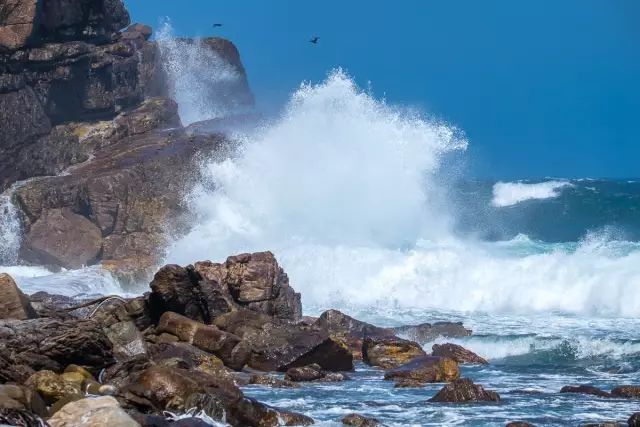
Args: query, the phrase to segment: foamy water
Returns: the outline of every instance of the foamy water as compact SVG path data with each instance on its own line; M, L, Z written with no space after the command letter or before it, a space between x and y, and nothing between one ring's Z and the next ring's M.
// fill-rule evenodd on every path
M497 207L504 207L511 206L529 200L541 200L555 198L559 196L563 188L571 186L571 182L553 180L539 183L505 182L499 182L494 185L493 190L493 197L492 204Z

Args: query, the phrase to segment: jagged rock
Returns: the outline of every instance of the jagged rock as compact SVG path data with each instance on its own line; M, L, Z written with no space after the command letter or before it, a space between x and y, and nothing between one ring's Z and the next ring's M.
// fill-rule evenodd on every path
M111 344L105 335L100 325L91 320L70 319L62 320L51 318L43 318L20 321L14 320L0 321L0 354L5 354L10 362L17 365L25 365L37 370L45 369L61 372L66 365L73 364L100 368L112 362Z
M48 421L51 427L97 427L101 426L120 427L140 427L140 425L121 408L117 400L109 396L87 398L69 403L63 407L54 415Z
M251 350L247 343L243 342L240 337L230 333L222 331L215 326L211 325L206 325L175 313L169 312L165 312L160 319L157 328L157 332L164 332L172 334L176 336L181 340L201 349L214 354L220 358L230 368L238 370L242 369L249 358Z
M447 344L434 344L432 347L432 355L434 356L447 357L461 364L489 364L485 359L457 344L445 343Z
M629 427L640 427L640 412L635 412L637 413L632 414L628 420L627 422Z
M434 396L428 401L433 402L449 402L454 403L482 401L491 401L496 402L500 400L500 396L495 392L486 390L480 385L475 385L470 379L463 378L457 379L446 385Z
M458 364L452 359L441 357L425 356L416 358L411 361L396 368L386 371L384 378L387 380L412 380L424 383L443 382L452 381L459 378L460 374Z
M9 382L21 384L29 378L35 371L29 366L23 363L14 363L11 359L11 353L0 345L0 383L5 383ZM0 331L0 336L3 334Z
M353 357L350 351L342 344L330 338L326 331L320 330L315 327L281 321L263 314L246 309L241 309L219 316L215 321L215 325L222 329L242 337L251 347L252 355L248 365L255 369L263 371L285 371L290 368L304 366L316 363L328 371L348 371L353 370Z
M577 386L563 386L559 393L572 393L585 394L608 398L608 397L612 397L611 394L596 387L588 385L581 385Z
M80 215L75 214L69 208L49 210L34 223L25 237L22 249L22 257L32 262L48 265L57 265L67 268L78 268L95 263L102 247L102 236L100 230L91 221Z
M11 384L0 385L0 408L5 409L25 410L42 417L47 417L48 413L46 404L38 393L27 387Z
M636 385L624 385L622 386L618 386L611 390L611 394L613 397L632 398L640 398L640 386Z
M434 340L439 337L454 338L469 336L473 333L471 330L465 328L461 322L437 322L433 324L425 323L417 325L409 325L393 328L396 333L402 336L406 336L408 339L424 344Z
M252 374L248 381L248 384L265 385L274 388L298 388L301 386L294 382L286 380L281 380L272 376L268 375L256 374Z
M424 350L415 342L397 338L376 338L366 337L363 342L362 353L364 362L369 365L376 366L386 369L394 368L404 364L418 357L426 356Z
M0 272L0 319L14 319L23 320L38 317L31 305L28 297L23 293L21 291L11 276Z
M80 385L69 382L59 375L51 371L43 370L44 371L39 371L32 375L25 383L26 386L31 388L39 393L48 404L52 404L67 397L81 394Z
M380 421L374 418L366 417L359 414L352 413L347 415L340 420L344 425L348 425L358 427L372 427L381 425Z
M364 337L395 337L393 329L380 328L365 322L360 321L337 310L327 310L316 320L312 324L321 329L327 330L331 337L335 339L343 342L349 347L353 354L355 359L362 359L362 346Z

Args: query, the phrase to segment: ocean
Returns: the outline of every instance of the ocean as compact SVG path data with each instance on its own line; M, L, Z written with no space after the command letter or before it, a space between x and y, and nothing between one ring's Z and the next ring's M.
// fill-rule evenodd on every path
M191 232L174 240L167 251L166 262L186 264L205 259L222 260L234 253L271 249L289 276L292 286L301 293L305 315L316 315L332 307L381 327L437 321L461 321L475 333L467 338L453 340L490 361L489 366L462 367L462 375L502 395L498 404L444 405L425 402L442 386L435 384L422 389L394 389L378 370L359 364L351 382L307 385L299 389L245 388L246 393L270 404L305 413L325 425L336 425L341 416L353 411L376 417L388 425L504 425L507 421L524 420L537 425L570 425L607 420L623 421L640 408L637 401L558 393L564 385L592 384L608 390L622 384L640 384L640 182L632 180L545 178L533 180L473 180L464 173L465 151L470 143L461 130L407 108L391 105L360 89L342 70L334 70L322 84L303 84L293 95L281 115L251 128L230 134L238 146L232 158L207 160L202 164L204 180L186 197L194 217ZM0 272L9 272L28 294L41 290L69 295L134 294L142 292L148 284L125 288L98 267L52 273L43 268L15 265L20 232L14 210L5 196L0 227Z

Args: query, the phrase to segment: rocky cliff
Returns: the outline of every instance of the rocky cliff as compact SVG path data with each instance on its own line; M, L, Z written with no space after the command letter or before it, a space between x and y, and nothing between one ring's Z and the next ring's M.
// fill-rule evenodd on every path
M153 265L161 252L166 233L179 230L184 192L199 173L193 159L224 146L223 135L192 134L181 126L177 105L170 97L171 83L162 65L162 53L158 43L151 41L151 28L138 24L130 25L129 16L121 0L1 0L0 8L0 192L9 191L20 210L24 232L20 256L22 261L71 268L100 263L119 272L138 272ZM228 87L216 87L216 94L237 103L251 104L252 98L238 51L230 41L212 38L200 44L242 77Z

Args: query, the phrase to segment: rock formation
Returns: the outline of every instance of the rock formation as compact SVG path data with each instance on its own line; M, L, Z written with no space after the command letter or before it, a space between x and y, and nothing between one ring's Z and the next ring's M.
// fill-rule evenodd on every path
M21 261L68 268L100 263L125 278L138 279L150 273L162 252L167 232L184 232L182 199L198 173L193 159L224 148L224 136L200 133L196 135L181 127L176 103L168 98L172 86L161 63L162 53L157 42L150 41L151 28L140 24L129 25L129 16L121 0L7 0L0 4L0 161L0 194L18 181L29 180L15 188L13 200L19 209L25 235L20 252ZM211 37L199 43L208 54L215 56L240 77L227 85L216 85L216 92L226 103L251 104L253 100L238 51L230 41ZM196 42L182 39L185 46Z

